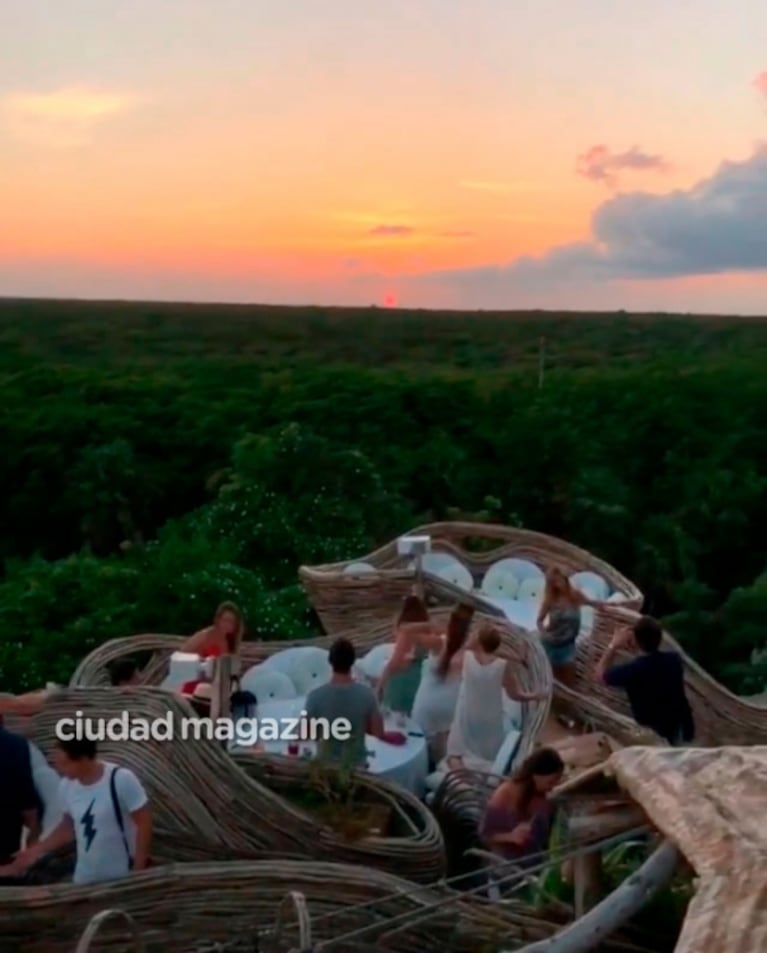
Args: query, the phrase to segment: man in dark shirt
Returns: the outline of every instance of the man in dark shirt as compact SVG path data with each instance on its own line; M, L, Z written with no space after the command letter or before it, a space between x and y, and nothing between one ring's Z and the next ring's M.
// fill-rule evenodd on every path
M32 843L39 833L40 817L40 804L33 779L29 746L26 739L0 727L0 804L0 867L10 863L14 855L20 850L23 827L29 828Z
M638 724L651 729L675 747L694 739L694 723L684 684L684 668L681 656L675 651L661 651L662 629L658 622L648 616L642 616L633 627L618 634L611 642L597 667L596 677L606 685L626 691L634 719ZM611 665L616 652L632 648L640 651L638 657L622 664Z

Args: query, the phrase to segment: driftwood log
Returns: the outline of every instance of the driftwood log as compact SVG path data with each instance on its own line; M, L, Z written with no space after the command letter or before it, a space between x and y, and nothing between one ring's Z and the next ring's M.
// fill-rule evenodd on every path
M660 890L669 884L676 870L681 855L671 842L664 842L639 869L605 899L560 932L551 937L516 950L515 953L588 953L599 948L604 941L618 930L633 916Z

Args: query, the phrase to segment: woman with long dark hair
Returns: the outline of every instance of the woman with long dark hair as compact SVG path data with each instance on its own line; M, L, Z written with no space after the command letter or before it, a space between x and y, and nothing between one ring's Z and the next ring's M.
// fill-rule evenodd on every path
M460 688L463 652L473 617L473 607L460 603L450 614L445 633L439 633L433 626L429 634L415 635L428 650L428 654L422 663L420 683L413 704L412 717L424 732L433 762L438 763L444 757L446 741L455 712Z
M378 696L384 706L394 712L410 715L421 676L421 665L428 651L420 641L414 638L414 628L428 631L430 624L430 616L422 599L414 593L406 597L395 623L395 642L393 652L380 677L377 687Z
M544 852L548 846L554 815L554 806L548 794L562 781L565 768L563 760L557 751L551 748L541 748L531 754L514 774L500 783L489 799L481 825L480 836L489 849L509 860L520 860Z

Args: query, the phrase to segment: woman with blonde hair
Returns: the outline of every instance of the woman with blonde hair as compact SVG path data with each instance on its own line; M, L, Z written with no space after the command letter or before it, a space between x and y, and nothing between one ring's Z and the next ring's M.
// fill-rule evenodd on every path
M182 647L182 651L204 656L213 656L227 654L234 655L238 654L244 631L244 620L242 612L237 605L232 602L222 602L215 611L212 625L198 631L187 640Z
M427 652L422 642L413 638L413 628L418 627L422 633L427 632L431 624L428 611L422 599L414 593L410 593L405 599L395 624L395 642L392 654L382 672L377 685L377 694L383 705L394 712L410 715L421 676L421 666Z
M576 642L581 626L581 609L585 606L597 608L603 604L589 598L573 587L566 575L560 569L554 568L549 570L546 577L546 586L537 621L542 643L551 664L554 676L565 685L571 686L575 683L576 670L575 666Z

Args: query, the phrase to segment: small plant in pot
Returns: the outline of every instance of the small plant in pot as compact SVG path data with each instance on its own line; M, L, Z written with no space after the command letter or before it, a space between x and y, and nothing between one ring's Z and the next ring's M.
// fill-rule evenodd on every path
M311 764L307 780L309 789L316 797L312 797L312 812L328 826L348 840L357 840L371 836L386 836L391 822L391 810L386 804L371 802L369 790L361 782L355 767L343 762L339 763L318 757Z

